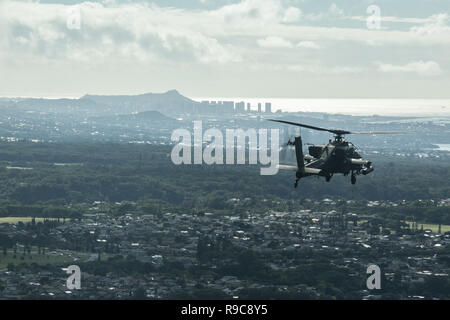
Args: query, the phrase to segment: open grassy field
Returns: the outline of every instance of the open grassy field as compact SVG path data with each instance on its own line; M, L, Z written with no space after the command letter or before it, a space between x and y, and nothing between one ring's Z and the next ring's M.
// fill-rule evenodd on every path
M430 230L434 233L437 233L438 231L439 225L437 224L423 224L418 222L417 225L419 230L420 230L422 225L423 225L423 229L426 230L426 229ZM441 233L450 232L450 225L441 225ZM408 221L404 221L410 226L411 229L413 226L413 222Z
M33 218L31 217L0 217L0 224L5 223L13 224L17 224L20 221L24 223L31 222ZM42 222L46 219L51 220L57 220L57 218L44 218L39 217L35 218L36 223L38 222ZM66 219L67 222L70 219Z
M15 265L22 264L22 263L29 264L35 263L39 265L52 264L75 264L81 261L85 261L89 259L91 255L90 254L82 253L65 252L61 251L46 252L45 254L38 254L37 249L33 247L29 255L28 253L23 254L23 250L19 248L15 255L12 249L7 250L7 256L0 252L0 269L5 269L11 263Z

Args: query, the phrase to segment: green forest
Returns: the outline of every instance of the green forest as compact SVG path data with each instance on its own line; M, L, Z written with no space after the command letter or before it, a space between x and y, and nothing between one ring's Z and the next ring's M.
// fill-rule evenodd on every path
M351 185L349 177L335 176L330 182L314 177L302 179L297 189L293 188L294 172L280 172L272 176L260 176L258 165L173 165L170 158L171 147L165 145L50 143L17 142L0 144L0 216L67 217L78 218L81 213L77 205L100 201L121 204L115 213L119 214L137 207L142 211L156 213L166 210L193 211L211 211L232 210L234 206L228 200L232 198L247 199L247 206L256 210L270 207L279 200L287 201L290 210L309 199L318 200L325 198L352 200L360 203L368 200L416 201L416 205L385 209L386 213L401 218L412 216L422 221L450 224L450 217L445 207L436 207L420 204L417 199L431 200L450 198L450 170L447 162L438 159L388 158L378 156L372 159L376 170L368 176L360 176L356 185Z

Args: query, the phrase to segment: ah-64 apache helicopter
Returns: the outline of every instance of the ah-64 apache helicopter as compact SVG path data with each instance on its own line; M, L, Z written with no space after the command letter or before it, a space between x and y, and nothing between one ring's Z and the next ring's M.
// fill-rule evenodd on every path
M334 174L341 173L345 176L351 173L351 183L356 184L356 176L361 174L366 175L374 170L371 161L365 160L357 153L354 145L343 138L344 135L353 134L367 134L371 135L378 134L402 134L406 132L352 132L344 130L339 130L327 129L299 123L280 120L268 119L271 121L283 123L320 131L326 131L334 134L334 142L330 139L328 145L315 145L309 146L309 155L304 155L303 153L301 136L295 137L293 142L289 140L288 145L294 145L296 154L297 166L279 165L279 169L284 170L296 171L296 180L294 186L297 187L299 180L304 177L315 175L320 176L324 176L328 183Z

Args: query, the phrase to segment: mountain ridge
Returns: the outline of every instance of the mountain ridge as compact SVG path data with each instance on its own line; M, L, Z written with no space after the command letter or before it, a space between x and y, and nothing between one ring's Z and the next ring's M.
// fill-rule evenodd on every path
M176 88L162 93L146 93L135 95L100 95L86 94L78 99L63 98L59 99L29 98L18 100L3 101L3 103L12 106L28 111L39 111L59 113L73 113L82 112L92 116L127 114L133 114L148 111L157 111L166 116L176 115L192 108L192 106L199 103L179 93Z

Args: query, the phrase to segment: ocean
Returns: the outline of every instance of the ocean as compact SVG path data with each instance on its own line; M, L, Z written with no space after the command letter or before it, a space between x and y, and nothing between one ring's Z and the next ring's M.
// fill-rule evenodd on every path
M233 98L215 97L197 97L192 99L196 101L232 101L236 102L243 101L251 104L251 110L257 110L258 103L262 103L263 111L265 102L272 102L272 112L279 110L286 112L320 112L334 114L342 114L362 116L378 115L383 116L429 117L446 118L450 118L450 99L298 99L276 98L247 98L237 97Z

